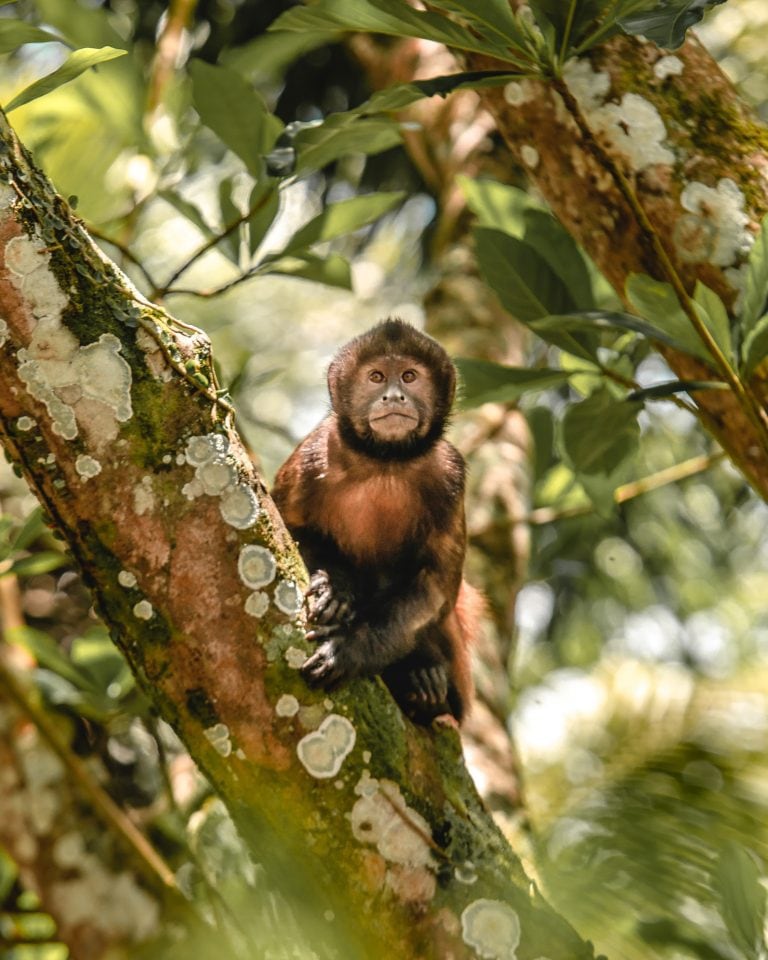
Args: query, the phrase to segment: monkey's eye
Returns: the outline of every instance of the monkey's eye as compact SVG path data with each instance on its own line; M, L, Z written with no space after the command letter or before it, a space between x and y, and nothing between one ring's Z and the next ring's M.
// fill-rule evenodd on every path
M385 378L384 374L378 370L372 370L369 374L369 381L376 383L380 383L384 382Z
M402 379L404 383L409 383L414 382L417 377L417 372L412 369L407 369L402 375Z

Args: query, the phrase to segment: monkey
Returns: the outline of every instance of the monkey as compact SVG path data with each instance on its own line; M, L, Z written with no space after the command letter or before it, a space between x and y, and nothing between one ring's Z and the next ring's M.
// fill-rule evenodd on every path
M469 649L477 630L483 599L462 577L466 543L464 507L465 463L459 451L443 436L456 391L456 369L444 349L435 340L400 319L386 319L342 347L331 361L327 378L332 411L300 444L276 474L272 495L311 575L308 593L309 638L319 643L301 669L307 684L329 690L354 677L380 675L405 714L422 725L445 713L460 722L467 712L473 695Z

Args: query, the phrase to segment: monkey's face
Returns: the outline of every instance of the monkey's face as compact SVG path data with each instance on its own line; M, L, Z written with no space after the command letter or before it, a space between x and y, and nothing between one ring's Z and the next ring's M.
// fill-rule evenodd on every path
M435 394L433 377L428 367L413 357L394 355L383 355L364 362L354 371L349 398L350 420L359 436L372 435L377 441L397 444L425 436L431 426L435 408Z

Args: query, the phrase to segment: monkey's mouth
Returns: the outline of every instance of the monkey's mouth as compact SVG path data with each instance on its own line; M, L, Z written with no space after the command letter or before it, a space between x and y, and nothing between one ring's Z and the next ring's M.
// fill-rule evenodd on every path
M401 419L413 422L418 422L418 418L412 414L402 411L397 411L393 410L374 417L369 418L371 423L375 423L387 420L394 420Z

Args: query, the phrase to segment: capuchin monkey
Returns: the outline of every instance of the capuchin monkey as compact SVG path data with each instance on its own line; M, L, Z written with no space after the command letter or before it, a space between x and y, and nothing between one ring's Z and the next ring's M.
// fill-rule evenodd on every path
M463 457L442 435L455 393L456 371L444 349L434 340L399 319L387 319L340 348L327 371L332 411L293 453L277 474L273 496L310 572L308 637L319 643L301 670L309 685L329 690L352 678L380 674L406 715L424 725L440 714L451 714L459 722L468 710L473 693L468 652L476 634L483 605L481 596L461 578L467 540L463 504L465 469Z

